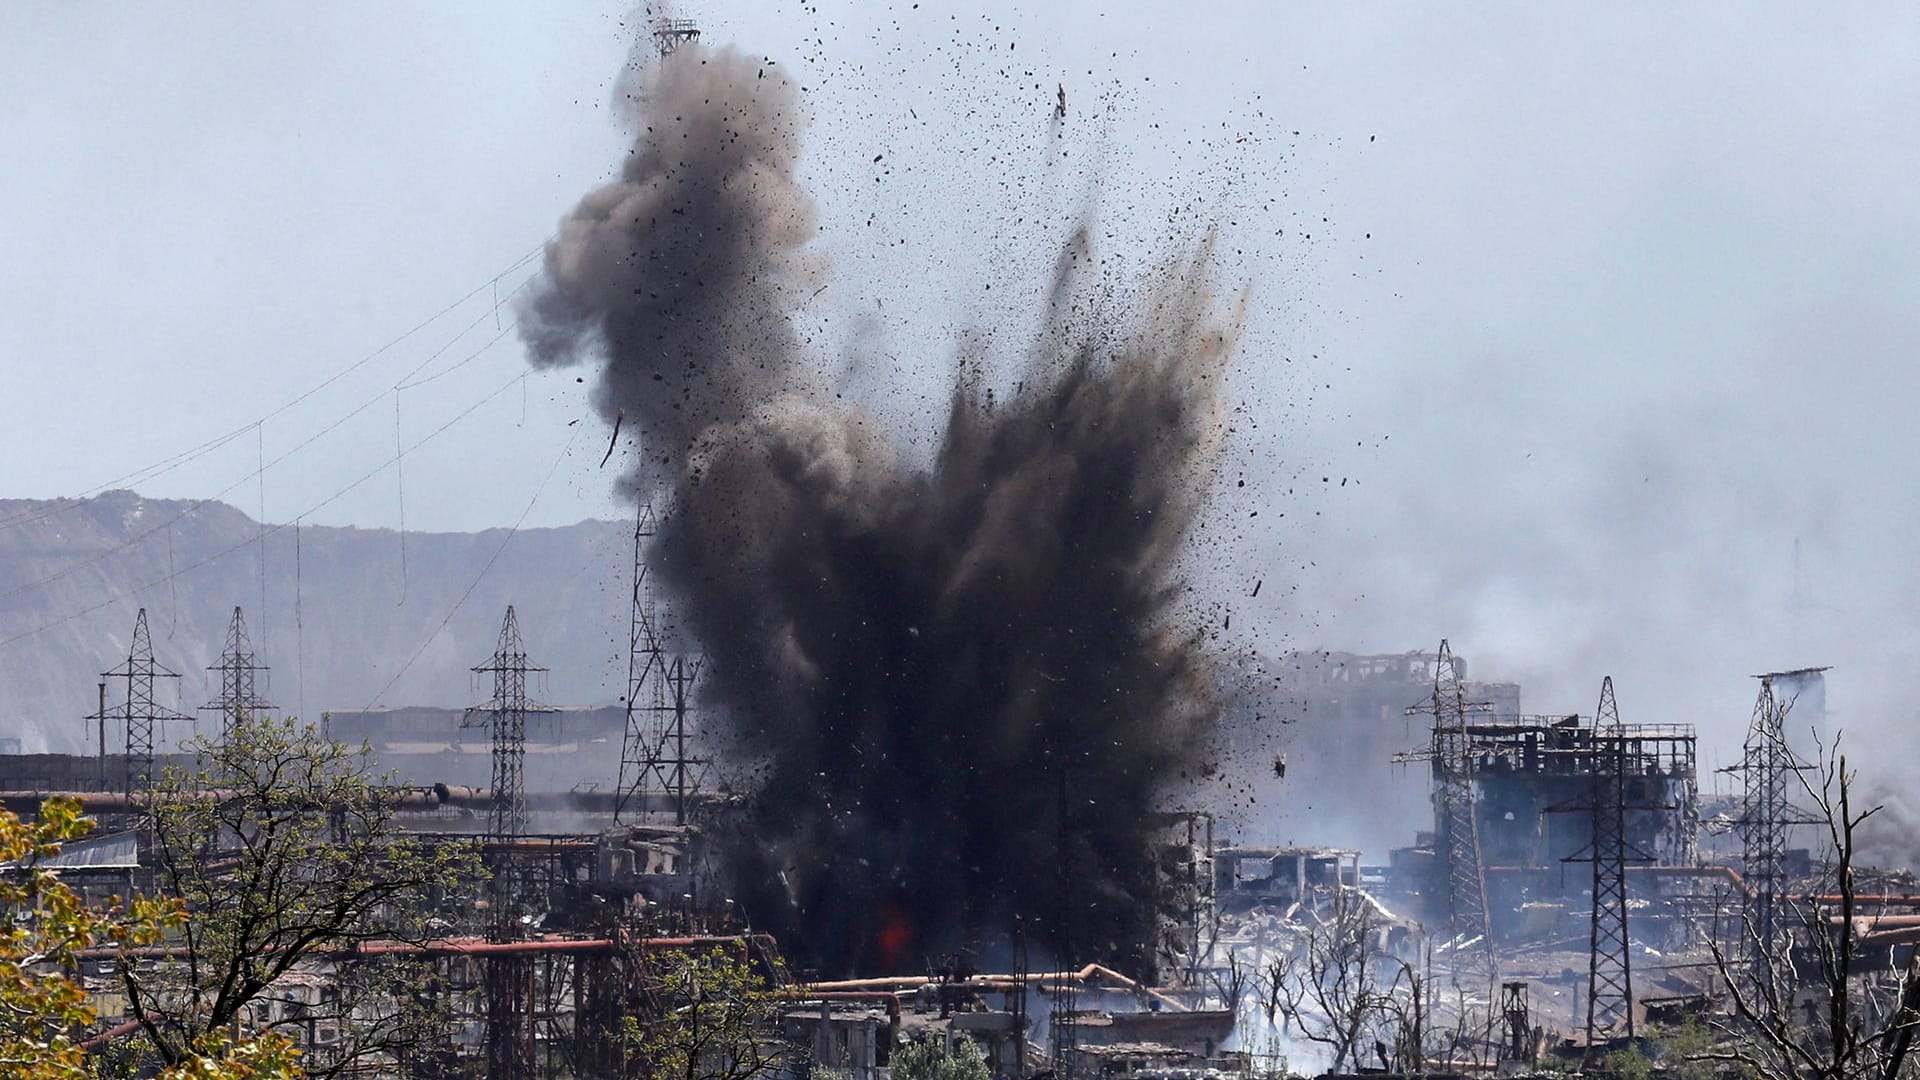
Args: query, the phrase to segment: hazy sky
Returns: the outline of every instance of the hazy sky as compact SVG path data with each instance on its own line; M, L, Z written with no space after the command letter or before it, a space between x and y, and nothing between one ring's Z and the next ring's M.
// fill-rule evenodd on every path
M1538 709L1590 711L1601 675L1614 673L1628 720L1693 721L1730 736L1744 721L1756 670L1833 663L1832 703L1848 727L1904 733L1920 631L1920 565L1907 527L1920 511L1914 426L1920 210L1920 14L1909 6L1605 5L951 4L721 3L686 9L715 41L770 55L810 87L812 181L834 274L808 316L824 358L915 447L933 435L958 333L996 331L1017 342L1021 307L1070 219L1094 199L1106 254L1138 264L1161 238L1219 219L1231 271L1252 280L1255 307L1238 371L1235 461L1193 560L1197 596L1233 611L1222 641L1364 650L1428 648L1447 635L1484 676L1519 680ZM576 198L609 176L624 143L606 104L639 15L623 5L263 5L154 9L47 3L0 6L0 353L4 497L79 495L228 432L242 434L181 468L132 483L148 495L223 498L276 520L468 530L514 522L562 450L568 455L528 519L539 525L621 514L575 371L525 374L510 305L535 249ZM393 469L326 500L476 403L482 404ZM1058 85L1068 95L1068 130L1056 144L1046 127ZM369 363L350 366L465 296L453 310Z

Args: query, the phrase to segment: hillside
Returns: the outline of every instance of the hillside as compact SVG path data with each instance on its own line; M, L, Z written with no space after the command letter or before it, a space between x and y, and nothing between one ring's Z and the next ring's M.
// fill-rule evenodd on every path
M515 604L530 657L552 670L533 684L536 696L560 705L615 702L624 689L631 532L627 523L587 521L566 527L522 530L501 548L506 529L471 533L406 533L404 574L397 531L311 526L281 529L260 542L258 522L226 504L152 499L117 490L91 499L59 502L0 500L0 688L0 737L21 737L26 750L77 750L89 733L80 718L95 708L97 675L125 659L137 607L147 608L158 661L182 675L178 692L162 686L161 702L190 712L218 692L204 669L217 661L233 606L244 607L256 649L272 670L264 694L285 712L359 708L373 703L463 705L488 696L467 670L492 653L505 605Z

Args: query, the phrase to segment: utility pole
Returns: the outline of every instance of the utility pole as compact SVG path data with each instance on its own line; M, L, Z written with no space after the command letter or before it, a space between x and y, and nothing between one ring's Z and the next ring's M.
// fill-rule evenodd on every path
M233 610L220 663L207 669L221 673L221 691L216 699L201 707L202 711L217 712L220 718L220 744L224 747L230 742L238 725L247 718L259 716L275 706L257 695L257 675L270 669L259 662L250 642L241 607L236 606Z
M130 795L147 791L151 787L155 757L155 726L170 720L192 721L193 717L159 706L155 694L156 681L160 679L179 679L178 674L158 664L154 658L146 611L141 607L137 613L131 646L127 658L119 667L101 674L101 678L124 680L125 692L123 703L111 712L106 705L103 683L98 713L88 718L100 724L103 763L104 759L104 730L108 720L117 721L125 727L125 769L123 789Z
M106 754L107 685L105 681L97 683L97 712L89 719L94 719L97 723L98 753L98 782L100 790L106 791Z

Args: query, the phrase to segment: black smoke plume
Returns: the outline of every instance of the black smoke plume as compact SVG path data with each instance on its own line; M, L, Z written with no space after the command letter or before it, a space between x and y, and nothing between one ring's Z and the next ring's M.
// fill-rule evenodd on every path
M1155 926L1155 796L1200 765L1213 715L1200 643L1169 619L1182 543L1207 492L1220 434L1220 382L1238 318L1209 291L1208 243L1161 268L1124 303L1094 282L1084 232L1063 253L1022 393L998 404L971 379L958 385L933 463L910 466L872 417L839 405L815 382L787 321L821 270L805 252L813 214L793 175L801 123L794 89L772 66L731 51L687 47L646 68L628 94L635 140L621 179L582 200L547 253L547 280L526 314L536 363L599 359L598 410L640 422L648 453L626 480L635 490L670 489L672 509L652 557L708 658L709 688L762 768L749 839L730 852L736 894L798 954L826 972L908 970L957 947L1004 945L1019 925L1037 951L1149 967Z

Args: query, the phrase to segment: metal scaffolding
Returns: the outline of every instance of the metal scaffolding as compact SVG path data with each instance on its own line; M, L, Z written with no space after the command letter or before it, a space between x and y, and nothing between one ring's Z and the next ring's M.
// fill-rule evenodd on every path
M155 726L170 720L192 721L194 717L160 706L155 697L155 684L158 679L178 679L178 674L158 664L154 658L146 611L142 607L137 614L129 655L120 666L101 674L102 679L123 679L125 688L122 703L111 711L106 707L103 689L99 712L86 718L101 724L104 761L104 728L111 720L124 726L125 768L123 789L130 795L148 790L151 786L155 756Z
M233 610L220 663L207 669L221 673L221 691L216 699L200 707L201 711L217 712L220 719L220 743L223 747L231 740L235 727L243 720L275 707L257 694L258 675L270 669L259 662L252 648L241 608L236 606Z

